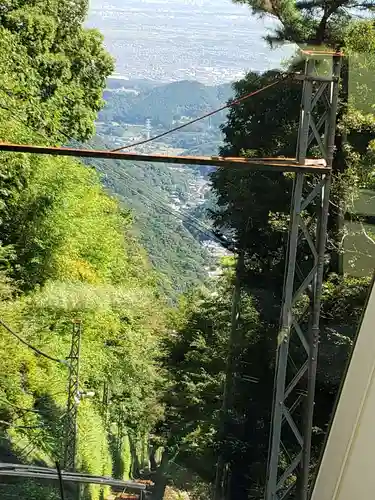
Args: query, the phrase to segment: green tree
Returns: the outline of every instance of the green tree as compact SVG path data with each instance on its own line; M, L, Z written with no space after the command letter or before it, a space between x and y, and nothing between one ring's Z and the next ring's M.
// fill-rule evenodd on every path
M165 365L169 374L169 380L165 395L166 411L165 420L157 426L157 432L166 450L166 464L170 458L169 465L164 468L164 478L178 486L178 471L185 470L184 479L197 476L207 484L214 482L217 454L221 455L227 470L228 498L245 499L251 495L262 496L265 483L273 382L275 333L276 323L264 320L264 312L259 306L261 300L251 298L246 284L242 286L239 305L239 319L236 330L230 404L225 421L225 433L221 433L219 425L230 333L233 284L233 268L231 264L220 281L205 289L186 295L181 301L178 314L174 321L174 331L170 333L165 342ZM321 340L318 369L313 444L313 466L318 459L330 412L340 384L345 362L349 355L367 293L369 279L347 278L332 275L324 285L321 330ZM295 361L302 354L296 345L291 345L290 354ZM287 446L295 444L292 438Z
M218 209L211 214L216 227L231 234L238 249L243 248L245 256L245 270L241 277L242 286L252 297L260 319L263 350L259 347L257 362L254 357L256 349L252 350L247 361L254 364L251 375L260 379L258 399L251 403L244 403L243 414L245 432L243 436L245 455L234 454L232 458L232 482L230 488L230 498L247 498L251 491L257 490L266 483L266 461L273 381L264 374L272 372L279 318L287 237L289 208L293 176L274 173L231 171L220 169L211 175L212 184L218 199ZM301 87L297 82L288 80L232 108L224 127L225 141L221 154L231 156L294 156L300 107ZM332 48L343 48L346 54L362 51L367 57L358 57L356 63L365 76L372 66L371 52L365 46L365 36L372 40L373 26L372 21L356 21L346 12L347 2L244 2L249 4L255 13L277 17L282 25L268 41L277 42L288 40L303 44L327 45ZM329 231L329 250L331 258L327 271L338 270L337 254L339 238L338 219L358 194L358 188L366 184L372 177L373 168L372 163L373 115L367 106L367 113L355 108L354 100L348 98L348 64L345 60L334 166L334 181ZM357 281L334 275L326 283L322 320L321 371L318 376L316 402L316 426L324 430L333 406L334 398L355 330L355 325L359 318L358 311L364 303L367 280ZM251 73L235 85L236 97L260 88L281 74L277 70L260 75ZM351 321L345 318L344 309L336 310L329 296L347 305ZM314 460L316 460L324 431L314 436ZM365 83L362 92L369 96L370 81L355 81L358 87ZM344 293L356 297L357 309L344 299ZM300 65L293 60L291 66L292 72ZM249 399L248 390L243 392L243 400ZM292 356L302 355L292 348ZM325 369L331 374L327 377L323 375ZM253 436L250 429L259 430ZM316 155L312 147L309 155Z
M272 17L279 21L279 25L267 39L270 43L281 43L285 41L318 46L325 45L334 48L342 48L346 30L353 20L354 12L364 11L368 12L375 2L367 2L347 0L274 0L233 0L234 3L249 5L255 15Z
M93 400L82 403L79 412L79 433L78 462L81 469L94 474L110 474L117 457L110 454L109 435L118 440L118 427L125 428L136 444L145 438L162 415L163 409L159 396L163 383L163 374L158 363L160 339L164 328L163 305L158 299L153 279L143 252L130 235L130 222L128 214L122 212L117 203L105 194L94 172L74 162L40 159L41 165L33 164L33 179L11 208L15 221L11 233L15 233L14 242L3 249L3 263L7 263L1 282L0 317L12 326L30 343L59 359L64 359L69 354L72 318L81 317L83 324L81 371L81 387L93 389L96 394ZM8 423L1 431L2 442L7 442L13 455L24 461L40 461L50 466L61 453L62 428L61 423L66 404L67 368L37 356L1 327L0 332L1 355L5 361L0 373L0 396L2 420ZM101 399L104 382L111 387L112 402L107 419ZM99 498L99 488L92 488L91 499ZM23 493L22 484L19 490L10 489L8 494ZM37 210L39 199L44 210ZM11 246L11 259L6 251ZM25 287L29 293L19 293ZM14 408L26 408L21 413ZM30 453L22 452L26 445ZM44 493L41 489L39 498L43 498ZM17 231L17 219L21 225Z
M234 364L237 368L233 388L233 407L228 410L232 413L236 411L236 419L225 418L225 433L219 427L228 350L228 341L231 329L231 310L233 279L233 262L223 268L224 274L216 283L211 283L208 288L189 293L181 299L179 310L174 320L175 329L165 341L165 364L170 377L169 387L165 394L165 399L167 406L165 421L158 430L163 433L167 451L174 460L192 474L196 474L206 482L213 482L215 474L216 453L220 452L224 457L226 463L231 462L235 454L243 451L243 432L241 414L244 405L240 397L244 384L248 386L248 382L243 377L243 365L250 356L249 351L253 352L253 359L257 357L253 349L258 347L259 320L251 299L245 294L241 294L240 318L237 325L236 338L233 353Z
M94 389L95 397L80 404L78 419L78 465L88 473L110 475L117 469L124 478L129 475L129 449L119 445L119 426L131 437L137 451L163 413L159 395L163 382L163 373L158 362L161 337L164 329L164 304L157 298L159 294L147 256L132 234L132 215L104 192L95 171L70 159L0 153L0 317L14 328L27 342L59 359L66 359L70 350L71 320L79 316L83 323L81 374L81 387ZM94 120L103 102L101 97L106 78L113 70L113 62L103 47L101 34L83 27L88 5L86 1L11 1L4 2L0 9L0 52L3 62L0 78L0 137L2 141L21 143L61 143L70 138L85 140L94 132ZM0 450L2 460L28 462L53 466L55 458L60 458L63 434L63 420L66 407L67 367L37 355L0 326L0 355L4 362L0 368ZM7 500L13 497L56 500L58 492L40 485L20 482L2 488L1 497ZM104 382L111 386L112 403L108 412L103 407L101 396ZM86 498L97 500L104 495L98 486L86 490Z
M177 293L181 293L193 285L197 285L205 279L206 273L205 269L213 262L209 254L197 239L202 236L202 232L193 231L188 221L184 216L170 206L178 189L180 200L188 197L189 182L194 182L195 173L187 167L182 173L179 169L170 168L168 164L135 164L128 162L109 160L104 161L92 159L86 163L94 166L101 175L102 182L120 201L124 207L131 209L134 218L133 233L147 251L151 263L159 277L161 291L170 297L176 298ZM99 149L109 147L96 136L91 144ZM187 208L182 212L188 212Z
M97 113L103 105L102 94L106 79L113 70L113 61L103 47L103 36L96 30L83 28L89 3L85 0L75 2L51 0L47 2L36 0L32 2L8 0L0 11L0 46L4 45L5 69L10 68L10 75L2 73L0 80L0 95L11 111L25 119L30 126L48 136L48 141L53 142L66 140L66 136L83 141L92 135Z
M352 169L353 165L358 166L358 155L365 156L373 135L372 120L355 112L353 118L353 98L358 102L358 96L371 92L373 85L365 78L363 66L364 58L366 59L367 71L372 72L373 62L363 55L372 53L370 47L373 34L373 21L357 21L357 13L361 11L372 13L373 2L358 2L329 0L325 1L283 1L233 0L237 3L247 4L255 15L277 18L278 26L271 35L265 37L271 45L293 42L301 47L312 46L316 48L325 47L329 50L344 50L340 104L338 114L339 125L335 138L335 153L333 161L333 173L336 180L328 224L332 238L331 267L334 272L342 273L342 262L340 242L342 238L344 216L348 201L352 199L345 187L350 184L356 186L361 173L355 172L354 178L348 179L353 173ZM361 70L358 74L358 62L354 61L358 56L360 50ZM291 70L300 69L299 62L291 64ZM350 80L354 79L357 85L350 87ZM367 35L369 42L366 46L363 42ZM290 122L293 127L293 118ZM350 96L350 91L355 93Z

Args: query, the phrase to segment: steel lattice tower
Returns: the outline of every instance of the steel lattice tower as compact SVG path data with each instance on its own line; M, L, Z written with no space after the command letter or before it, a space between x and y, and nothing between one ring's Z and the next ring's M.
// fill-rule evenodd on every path
M312 431L319 336L320 308L324 267L331 178L330 172L313 174L296 173L292 198L280 328L277 340L277 352L272 423L266 491L266 500L278 500L289 498L304 500L308 499ZM327 55L308 53L303 78L303 88L297 150L297 161L304 165L310 144L315 140L328 167L332 168L341 65L341 55L329 55L330 76L319 76L317 62L323 57L326 65ZM299 349L299 359L303 358L300 365L296 365L290 354L292 340L294 349ZM305 304L300 315L301 310L301 301Z
M300 76L304 81L296 158L240 158L156 155L118 152L120 148L110 151L90 150L22 144L12 144L0 142L0 150L45 155L102 158L130 161L169 163L188 165L206 165L224 168L236 167L293 173L295 177L292 199L280 328L278 339L273 412L266 492L266 500L281 500L292 495L299 500L307 500L311 444L312 426L319 333L320 305L323 277L329 201L341 62L341 54L302 51L307 57L305 74ZM67 420L64 456L65 467L74 469L77 431L76 424L78 398L79 358L81 324L77 320L73 327ZM291 339L297 341L305 357L300 366L296 366L290 356ZM332 60L331 76L325 77L318 75L316 63L319 58ZM309 147L314 138L325 162L306 158ZM297 314L301 299L307 299L308 303L304 316ZM304 419L299 419L299 409L305 401ZM307 269L305 249L310 249L310 257L307 261L312 266ZM285 430L290 433L285 440ZM296 441L292 446L290 436ZM310 216L312 211L316 219Z
M76 461L77 433L77 418L79 399L79 369L81 337L81 320L74 320L73 323L71 349L71 351L68 359L70 360L69 367L68 398L65 424L64 451L64 470L75 471Z

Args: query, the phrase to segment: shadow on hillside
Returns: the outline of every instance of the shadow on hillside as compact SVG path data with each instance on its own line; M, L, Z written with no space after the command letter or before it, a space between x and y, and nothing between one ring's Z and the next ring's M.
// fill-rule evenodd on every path
M39 466L53 466L56 460L60 461L63 449L62 444L64 418L64 413L49 394L45 394L37 397L34 409L37 413L37 418L35 422L35 429L18 429L19 441L12 441L4 428L4 434L0 438L0 461L9 463L34 465ZM43 500L56 500L60 498L58 482L41 479L2 476L0 482L0 500L35 498L43 498ZM65 491L67 500L74 498L74 485L66 484ZM17 413L19 425L24 425L22 417L26 415L31 415L32 412L26 412L19 409ZM21 439L25 439L26 444L20 445ZM9 420L9 415L4 420Z

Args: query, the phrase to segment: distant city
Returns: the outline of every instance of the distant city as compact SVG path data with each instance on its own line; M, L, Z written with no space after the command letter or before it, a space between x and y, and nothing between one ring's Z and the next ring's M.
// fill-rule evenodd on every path
M294 46L285 46L276 50L271 50L262 38L267 28L271 28L275 24L254 17L248 7L234 4L229 0L91 0L88 26L100 29L104 35L106 47L116 60L116 69L115 76L127 79L144 79L162 82L169 82L183 80L196 80L207 85L236 81L250 70L261 71L277 67L294 52Z

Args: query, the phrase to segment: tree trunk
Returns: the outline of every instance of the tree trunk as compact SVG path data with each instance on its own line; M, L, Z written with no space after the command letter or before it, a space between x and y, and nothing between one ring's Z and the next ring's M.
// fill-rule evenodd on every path
M233 405L234 389L234 375L236 359L236 353L239 344L238 333L239 308L241 289L241 279L243 275L244 261L244 251L241 249L239 253L236 269L236 273L232 304L231 319L231 329L229 341L225 381L223 399L220 418L219 439L223 441L226 437L227 428L230 417L230 411ZM214 500L222 500L226 497L224 485L225 477L225 469L227 465L222 452L220 450L216 468L216 473L214 489Z
M169 462L169 458L168 453L164 450L162 457L159 467L157 469L155 477L155 484L152 495L151 500L163 500L165 494L165 490L168 482L167 473Z
M155 446L152 446L149 456L150 466L151 471L155 471L157 469L156 456L155 458L156 452L157 450Z
M340 193L339 196L335 196L329 210L328 229L329 238L331 239L335 248L331 252L330 271L340 275L344 275L343 262L343 252L340 246L341 237L344 223L345 214L340 205ZM335 140L335 145L336 151L332 166L333 174L334 176L342 174L345 170L346 165L344 153L343 151L344 139L342 135L336 135Z

